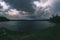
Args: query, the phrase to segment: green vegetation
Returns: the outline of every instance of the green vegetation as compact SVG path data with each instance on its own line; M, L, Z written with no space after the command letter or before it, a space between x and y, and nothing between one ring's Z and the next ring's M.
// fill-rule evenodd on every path
M60 23L60 16L57 15L50 18L51 23L52 22L56 23Z
M4 28L1 28L0 31L0 40L60 40L60 24L57 24L56 26L45 29L39 30L41 31L37 31L25 32L20 32L10 31Z
M0 21L9 21L9 19L5 18L7 17L0 16Z

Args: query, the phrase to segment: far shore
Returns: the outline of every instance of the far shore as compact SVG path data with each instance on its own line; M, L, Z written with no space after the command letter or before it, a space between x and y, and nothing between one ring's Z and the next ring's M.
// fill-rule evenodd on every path
M42 20L9 20L12 21L49 21L49 19L44 19Z
M0 20L0 22L4 22L11 21L49 21L49 19L39 20L12 20L8 19L10 20Z

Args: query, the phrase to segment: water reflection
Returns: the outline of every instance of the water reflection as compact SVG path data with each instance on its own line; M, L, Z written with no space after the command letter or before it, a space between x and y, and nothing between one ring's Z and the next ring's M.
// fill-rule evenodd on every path
M52 27L54 24L47 21L10 21L6 22L0 22L0 28L3 27L4 27L10 30L15 31L24 31L35 30L39 30L43 28Z

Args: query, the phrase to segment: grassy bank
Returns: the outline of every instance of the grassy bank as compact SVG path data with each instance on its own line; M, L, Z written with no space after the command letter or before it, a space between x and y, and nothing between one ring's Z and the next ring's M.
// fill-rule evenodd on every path
M45 29L38 31L32 32L34 31L30 32L20 32L10 31L4 28L0 29L0 40L60 40L60 25L59 24L57 25L56 26Z

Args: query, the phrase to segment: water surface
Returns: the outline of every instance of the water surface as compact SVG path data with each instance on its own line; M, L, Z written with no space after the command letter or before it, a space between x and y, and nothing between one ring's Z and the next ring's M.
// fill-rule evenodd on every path
M54 24L48 21L10 21L6 22L0 22L0 28L2 28L3 27L13 31L24 31L35 30L39 30L45 28L46 28L54 26Z

